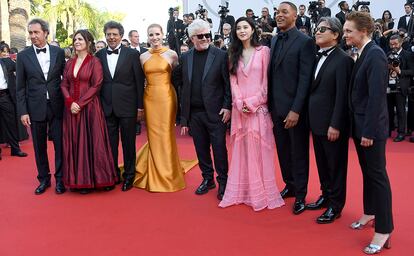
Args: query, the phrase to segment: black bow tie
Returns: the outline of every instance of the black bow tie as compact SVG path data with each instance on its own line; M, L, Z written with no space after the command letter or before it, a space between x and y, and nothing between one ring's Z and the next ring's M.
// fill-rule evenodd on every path
M107 50L107 54L109 55L114 54L119 54L119 48L112 51L110 50Z
M39 54L41 52L46 53L46 48L37 49L36 47L36 53Z
M318 60L319 59L323 57L321 56L323 56L327 57L329 52L330 52L334 49L336 48L334 47L332 47L324 51L320 52L317 53Z
M277 35L278 39L287 39L288 35L288 34L283 32L279 32Z

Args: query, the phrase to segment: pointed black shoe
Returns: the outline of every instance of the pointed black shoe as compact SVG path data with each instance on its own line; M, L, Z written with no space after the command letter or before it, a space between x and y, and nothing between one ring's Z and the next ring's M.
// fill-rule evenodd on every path
M210 180L204 179L198 188L196 189L195 194L199 195L206 194L210 189L214 189L216 186L214 180Z
M322 208L326 208L327 206L328 201L324 196L320 196L316 202L312 203L306 205L306 209L309 210L317 210Z
M295 197L295 194L293 190L288 188L287 185L280 193L281 197L284 198Z
M303 199L299 199L301 200L296 199L294 204L293 211L294 214L297 215L301 213L305 210L306 206L305 208L305 200Z
M326 224L334 222L337 219L341 217L341 213L340 212L336 212L332 207L328 207L328 208L322 215L317 218L316 222L319 224Z
M64 182L59 181L61 182L57 182L56 185L55 190L56 194L62 194L66 192L66 189L63 183Z
M11 156L23 157L27 157L28 155L27 153L20 151L22 150L14 151L12 149Z
M126 179L123 184L121 190L125 192L126 191L130 190L133 186L133 180Z
M43 194L51 185L50 181L44 181L46 182L41 182L39 186L36 188L35 193L37 195Z

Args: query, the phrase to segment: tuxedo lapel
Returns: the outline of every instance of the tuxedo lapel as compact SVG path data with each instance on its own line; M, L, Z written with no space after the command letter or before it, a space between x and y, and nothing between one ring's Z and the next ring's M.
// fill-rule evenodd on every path
M215 53L212 51L215 49L210 48L209 51L206 62L204 69L202 80L203 82L208 72L211 67L215 57Z
M276 61L276 68L279 65L288 51L290 47L291 47L298 36L298 35L296 32L295 34L291 33L291 35L289 35L287 40L284 43L283 48L282 48L279 56L277 60ZM299 33L301 33L300 31Z
M187 64L188 74L189 83L191 84L192 78L193 66L194 50L193 48L188 54L187 58L188 58Z
M375 43L372 41L366 45L361 55L356 62L351 75L350 82L350 87L352 90L352 86L356 75L360 67L363 62L368 51L372 46Z
M28 50L28 56L31 61L33 64L35 68L39 73L40 77L42 77L42 79L45 79L44 74L41 67L36 55L34 48L31 46Z
M321 79L321 75L322 75L326 68L327 67L329 66L330 62L334 59L337 54L338 50L338 48L337 48L333 50L332 53L329 54L324 62L321 67L316 78L313 81L311 90L317 89L316 88L319 84ZM316 66L315 68L315 73L316 71Z
M101 55L102 53L102 65L104 74L108 74L108 77L111 79L113 79L110 72L108 64L107 55L106 50L105 49L100 51L102 51Z
M117 75L119 70L122 66L124 62L127 55L127 48L121 46L121 51L120 51L117 63L115 70L113 80Z
M49 48L50 50L50 62L48 74L48 78L52 77L51 74L51 70L52 72L53 68L55 65L57 57L57 50L53 47L50 46Z
M4 77L6 81L7 85L8 83L8 74L6 66L6 64L1 58L0 60L0 64L3 70Z

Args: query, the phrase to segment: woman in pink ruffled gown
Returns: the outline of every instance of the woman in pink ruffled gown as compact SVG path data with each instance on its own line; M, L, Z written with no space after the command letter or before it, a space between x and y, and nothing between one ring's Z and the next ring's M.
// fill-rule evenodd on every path
M225 207L242 203L251 206L256 212L265 208L273 209L285 205L276 185L275 174L275 147L272 129L273 125L267 107L267 70L270 56L268 47L259 45L258 35L253 22L245 17L237 19L233 36L233 40L230 50L230 77L233 102L231 124L231 159L227 184L224 196L219 206Z

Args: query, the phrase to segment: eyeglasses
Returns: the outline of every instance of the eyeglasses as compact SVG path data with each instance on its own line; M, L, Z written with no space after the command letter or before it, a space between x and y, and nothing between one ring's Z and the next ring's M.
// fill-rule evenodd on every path
M210 33L206 33L204 34L200 34L194 35L198 38L196 39L202 40L205 36L206 39L210 39L211 38L211 34Z
M332 32L334 31L330 28L325 26L320 26L322 27L318 27L315 29L315 33L319 31L320 33L324 33L328 30L332 31Z

